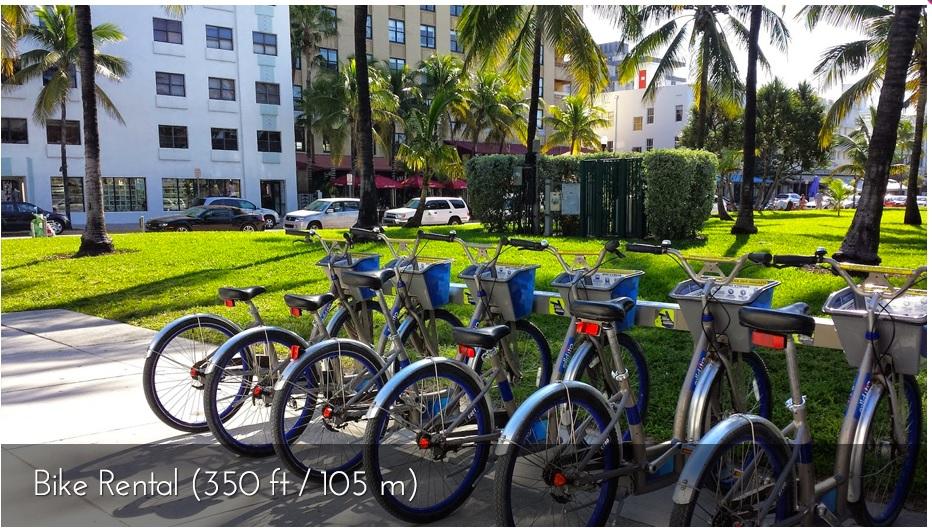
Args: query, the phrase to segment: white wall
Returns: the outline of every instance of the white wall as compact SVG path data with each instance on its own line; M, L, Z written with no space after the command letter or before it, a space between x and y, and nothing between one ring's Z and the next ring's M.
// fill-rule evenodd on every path
M193 177L195 168L200 168L202 178L239 179L243 197L260 205L260 180L284 180L285 210L295 209L297 201L288 6L190 6L183 17L183 45L153 42L153 17L170 18L161 6L96 6L92 8L92 23L113 22L126 34L126 40L101 50L130 60L132 73L121 83L97 79L125 118L124 126L98 108L103 177L146 177L148 211L107 212L107 222L128 223L162 214L162 177ZM2 117L28 118L29 145L2 144L2 176L26 176L26 199L44 208L51 208L50 177L59 175L59 146L46 144L46 128L31 118L35 99L42 85L41 78L2 93ZM186 98L167 97L179 108L165 108L156 99L155 71L185 74ZM187 126L189 148L159 152L158 124ZM236 101L218 106L208 99L208 80L210 76L236 79ZM234 51L223 51L206 48L206 24L234 28ZM211 151L210 127L238 128L239 151ZM255 104L255 84L256 80L280 84L281 106ZM278 56L271 56L253 53L252 31L272 32L278 36ZM282 153L260 153L257 149L257 130L281 131ZM83 176L83 145L69 147L68 176ZM81 119L80 91L76 89L67 109L68 119ZM83 224L84 213L73 213L73 222Z
M693 94L691 85L678 85L660 87L653 102L643 102L644 90L625 90L600 94L595 102L608 112L612 122L611 127L596 132L614 142L614 151L632 151L636 146L646 151L647 139L652 137L654 149L675 147L675 138L680 135L688 120ZM641 131L634 131L633 124L635 115L643 117ZM649 125L647 121L647 110L650 106L654 108L654 122ZM675 111L677 105L682 105L682 121L676 121Z

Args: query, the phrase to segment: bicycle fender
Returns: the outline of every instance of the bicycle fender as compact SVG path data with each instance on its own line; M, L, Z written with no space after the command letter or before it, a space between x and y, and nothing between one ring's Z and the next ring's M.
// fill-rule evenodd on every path
M234 336L228 340L215 351L211 357L204 371L205 375L209 375L213 373L220 358L231 350L241 346L240 343L257 335L280 337L283 340L291 340L297 344L303 349L307 348L308 344L304 338L293 332L284 328L268 326L261 326L243 331Z
M444 364L460 371L474 382L478 387L482 387L483 383L478 374L464 363L443 357L429 357L417 361L404 368L391 377L387 384L378 392L366 415L366 420L374 420L379 410L385 408L391 404L389 398L398 388L425 371L433 372L439 365Z
M857 422L853 439L849 467L849 474L847 496L849 502L855 502L860 499L862 484L862 478L853 471L855 467L860 467L864 456L864 449L870 429L870 424L882 395L883 387L879 384L873 384L867 393L858 404L860 418Z
M705 435L696 444L685 465L674 488L673 499L675 504L685 505L690 503L702 484L702 478L706 470L707 461L711 458L720 444L730 441L732 436L750 423L753 428L761 428L765 430L776 438L784 439L782 432L771 422L757 415L751 414L736 414L718 423Z
M172 321L166 325L155 334L149 344L145 356L146 358L150 357L155 351L156 345L181 326L188 324L193 320L205 321L223 328L230 331L234 334L240 333L242 329L239 325L228 319L218 315L207 313L198 313L183 316Z
M517 438L518 429L529 420L535 418L532 414L540 403L553 395L565 392L571 393L581 391L587 393L600 402L607 416L612 416L613 412L609 403L603 395L595 388L585 383L570 380L552 383L537 390L521 404L508 421L495 448L496 456L504 456L510 444L520 442L522 438Z
M702 437L704 422L704 412L709 402L711 391L717 378L721 373L722 364L717 361L705 361L698 376L688 408L686 428L686 438L690 441L697 441Z
M318 352L332 348L352 350L365 356L381 369L384 363L381 357L373 351L371 347L359 341L343 338L329 338L306 347L301 354L301 358L307 357ZM291 379L297 369L303 368L303 363L300 359L296 361L290 361L283 371L274 388L277 391L283 390L287 381Z
M590 353L593 349L591 342L586 341L574 352L570 359L563 377L563 381L574 381L579 379L590 361L591 354Z

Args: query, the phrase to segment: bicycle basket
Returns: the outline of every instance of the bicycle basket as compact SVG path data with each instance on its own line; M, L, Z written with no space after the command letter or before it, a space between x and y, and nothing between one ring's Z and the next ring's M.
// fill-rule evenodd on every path
M713 320L714 333L727 335L730 348L737 352L748 352L752 349L750 329L739 324L738 310L744 306L767 308L771 307L774 288L778 285L780 281L750 278L735 278L732 283L721 287L713 286L713 294L708 303ZM698 340L702 335L702 285L688 279L677 284L669 296L676 300L694 340Z
M875 343L875 350L878 355L888 351L892 356L895 371L902 374L915 375L919 373L922 359L925 355L927 315L927 291L910 289L889 303L884 299L880 300L882 308L875 318L875 329L879 334L879 339ZM869 298L857 294L847 287L830 294L822 310L831 316L849 366L859 367L868 346L867 331L867 319Z
M403 265L398 271L407 288L408 296L414 297L424 309L431 310L441 307L449 302L450 292L450 280L452 259L418 257L416 267L409 262ZM396 266L396 260L392 259L386 267L392 267Z
M505 321L516 321L529 315L533 309L536 271L539 265L523 265L497 264L494 269L486 269L479 278L481 288L485 291L491 311L500 314ZM480 298L480 292L476 291L475 277L477 265L470 265L457 276L464 280L471 294L476 298Z
M639 280L644 271L638 270L622 270L604 269L584 278L576 287L576 294L577 300L599 301L608 301L622 297L626 297L636 300L639 288ZM564 272L559 275L550 283L559 293L566 308L570 306L570 288L574 275ZM634 326L636 315L636 308L627 313L624 321L620 322L617 326L620 331L626 330Z
M380 255L367 253L350 253L348 260L344 254L332 255L326 255L316 264L328 270L332 261L333 273L333 277L330 278L334 288L341 283L342 274L346 271L374 271L380 269L379 266ZM369 288L353 288L343 287L344 293L354 299L363 300L367 300L375 296L375 291Z

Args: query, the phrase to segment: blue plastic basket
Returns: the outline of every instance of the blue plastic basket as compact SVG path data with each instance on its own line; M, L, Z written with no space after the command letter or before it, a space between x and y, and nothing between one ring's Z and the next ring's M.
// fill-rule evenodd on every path
M319 266L329 270L331 261L335 278L335 281L339 282L344 271L374 271L380 269L379 265L380 257L378 254L359 253L351 253L348 260L343 254L335 255L327 255L316 263ZM355 299L364 300L368 300L375 296L375 291L369 288L351 288L343 287L345 294ZM330 280L334 280L333 276Z
M405 283L408 296L415 298L424 309L432 310L441 307L449 302L450 294L450 280L452 259L446 259L423 257L418 257L416 267L410 263L405 264L399 271L402 279ZM386 267L392 267L396 266L396 260L392 259Z
M539 265L523 265L497 264L494 270L488 269L483 272L479 279L482 288L485 292L485 297L492 311L500 314L505 321L515 321L525 318L533 311L536 271ZM476 290L475 278L476 266L471 264L457 276L464 280L473 296L477 299L481 297L480 292Z
M587 277L576 286L576 300L605 301L626 297L637 300L639 289L639 280L644 271L638 270L614 270L608 269L599 271ZM573 274L563 272L550 283L559 292L565 306L569 309L570 303L570 285L573 279ZM632 328L635 324L637 307L626 314L625 320L618 323L617 330L622 331Z

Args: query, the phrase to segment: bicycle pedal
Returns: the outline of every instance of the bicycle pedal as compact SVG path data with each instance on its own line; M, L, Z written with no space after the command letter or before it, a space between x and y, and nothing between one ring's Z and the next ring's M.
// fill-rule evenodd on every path
M818 517L822 520L829 526L839 526L842 524L841 520L837 517L833 511L823 503L820 503L816 508L816 513Z

